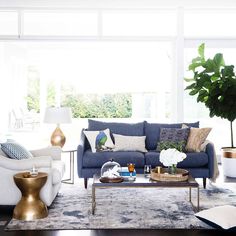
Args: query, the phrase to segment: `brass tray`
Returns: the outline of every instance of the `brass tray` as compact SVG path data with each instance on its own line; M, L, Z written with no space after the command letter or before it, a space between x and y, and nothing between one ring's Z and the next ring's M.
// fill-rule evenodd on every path
M158 168L154 168L156 169L151 170L151 177L150 177L152 180L159 181L174 182L187 181L189 176L189 172L187 170L183 169L181 169L177 168L176 174L169 174L167 168L161 168L161 170L159 174L158 172Z
M100 182L105 183L119 183L124 181L124 178L123 177L111 178L105 177L101 177L99 178Z

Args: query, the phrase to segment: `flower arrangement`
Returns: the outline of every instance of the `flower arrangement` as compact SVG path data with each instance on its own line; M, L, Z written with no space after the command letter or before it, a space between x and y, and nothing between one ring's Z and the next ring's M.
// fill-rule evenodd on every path
M186 154L182 152L179 152L177 149L173 148L174 149L170 148L171 149L163 150L161 151L160 156L160 162L163 163L164 166L170 167L170 170L171 174L175 174L176 173L176 169L177 163L181 162L182 161L186 158Z

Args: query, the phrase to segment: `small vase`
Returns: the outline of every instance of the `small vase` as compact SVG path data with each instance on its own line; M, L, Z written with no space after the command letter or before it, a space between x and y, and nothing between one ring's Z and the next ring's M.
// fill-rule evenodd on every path
M173 174L172 175L176 174L177 168L176 164L174 164L170 166L169 165L168 170L169 174Z

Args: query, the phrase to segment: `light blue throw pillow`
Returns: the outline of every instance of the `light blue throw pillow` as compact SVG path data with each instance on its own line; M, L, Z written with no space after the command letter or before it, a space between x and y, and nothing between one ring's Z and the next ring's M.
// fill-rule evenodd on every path
M28 159L33 157L31 153L21 145L19 143L13 142L7 142L5 143L1 143L1 148L2 150L9 158L14 159L20 160L24 159Z

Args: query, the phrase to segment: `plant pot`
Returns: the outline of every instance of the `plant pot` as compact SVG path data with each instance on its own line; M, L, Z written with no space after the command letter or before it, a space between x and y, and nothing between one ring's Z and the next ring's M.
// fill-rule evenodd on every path
M236 178L236 148L222 148L222 162L223 172L225 176Z

